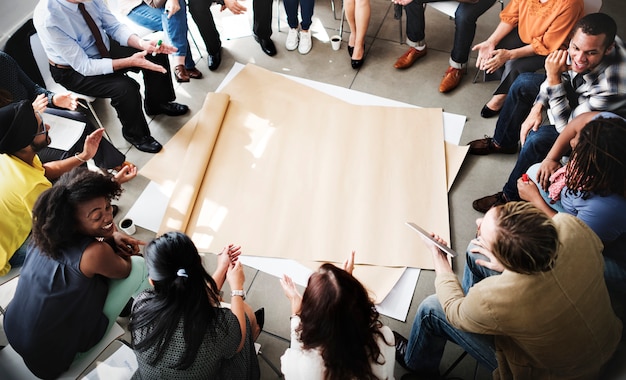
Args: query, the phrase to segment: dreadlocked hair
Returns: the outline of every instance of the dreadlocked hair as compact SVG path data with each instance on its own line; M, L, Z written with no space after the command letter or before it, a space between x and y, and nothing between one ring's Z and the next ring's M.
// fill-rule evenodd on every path
M55 259L59 257L60 249L72 243L77 235L76 224L76 218L77 206L84 202L103 197L108 200L117 199L122 191L120 184L112 180L111 176L94 172L82 167L78 167L62 175L52 188L46 190L38 198L33 208L33 217L32 238L35 245L46 255Z
M626 121L621 118L606 118L600 117L589 122L580 132L577 145L574 147L569 165L567 170L566 183L569 193L577 195L581 194L585 200L593 193L604 196L614 193L624 195L626 174Z

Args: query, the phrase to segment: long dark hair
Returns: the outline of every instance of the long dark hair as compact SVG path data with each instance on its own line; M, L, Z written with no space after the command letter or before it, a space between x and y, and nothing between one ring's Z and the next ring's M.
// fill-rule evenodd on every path
M201 258L194 244L188 236L180 232L169 232L147 244L144 256L150 277L154 284L153 297L148 298L142 303L133 307L129 328L133 337L134 348L139 351L144 351L152 347L156 347L156 354L149 363L153 365L160 361L181 319L184 327L183 335L186 346L185 350L175 369L184 370L193 364L210 323L215 320L219 301L219 296L216 283L203 267ZM146 337L138 343L135 338L136 331L143 328L148 331Z
M60 249L74 242L78 234L76 217L77 207L81 203L102 197L109 201L118 198L122 191L121 186L109 176L94 172L82 167L78 167L62 175L52 188L48 189L41 194L35 203L33 210L33 217L32 238L34 243L44 254L53 258L58 258Z
M614 193L624 195L626 174L626 121L621 118L604 118L600 117L589 122L580 132L578 142L574 148L571 157L571 162L567 169L566 182L569 194L581 194L585 200L592 193L604 196Z
M310 277L306 290L303 295L301 310L301 324L297 329L305 349L319 349L326 368L325 375L326 379L375 379L371 366L372 361L379 363L380 349L375 338L379 336L385 339L380 331L382 324L374 305L363 285L350 274L329 263L323 265ZM384 360L394 360L389 357Z

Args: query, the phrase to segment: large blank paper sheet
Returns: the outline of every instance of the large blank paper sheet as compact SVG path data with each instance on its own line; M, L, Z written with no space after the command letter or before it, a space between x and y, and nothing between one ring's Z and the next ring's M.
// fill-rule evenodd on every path
M231 99L186 229L201 251L217 251L234 240L245 246L248 254L308 260L341 262L350 250L357 250L357 263L384 266L433 268L429 252L414 233L403 226L408 219L449 238L446 174L441 109L415 109L350 105L327 95L249 64L223 90ZM174 193L169 205L176 204L179 195ZM162 226L162 230L179 229L176 225ZM209 123L197 123L204 128Z

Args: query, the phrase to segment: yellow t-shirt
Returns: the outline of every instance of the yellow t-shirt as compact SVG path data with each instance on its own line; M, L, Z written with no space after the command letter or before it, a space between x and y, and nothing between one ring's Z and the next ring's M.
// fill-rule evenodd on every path
M6 154L0 154L0 203L0 249L0 276L5 275L11 268L8 262L18 248L24 243L32 228L32 210L35 202L41 193L52 186L51 182L45 177L45 170L38 156L35 156L32 166L14 156Z

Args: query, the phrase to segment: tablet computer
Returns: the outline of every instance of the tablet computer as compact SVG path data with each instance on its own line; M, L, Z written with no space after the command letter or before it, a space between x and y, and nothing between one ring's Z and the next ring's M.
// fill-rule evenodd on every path
M457 253L455 251L448 247L440 243L436 240L431 237L430 233L426 231L422 228L412 222L406 222L407 225L415 231L435 244L439 249L452 257L456 257Z

